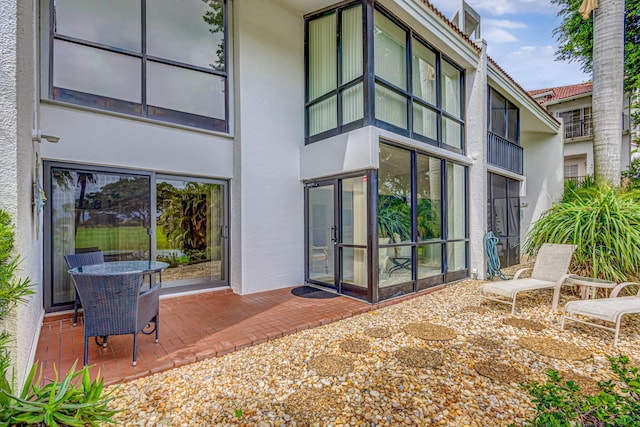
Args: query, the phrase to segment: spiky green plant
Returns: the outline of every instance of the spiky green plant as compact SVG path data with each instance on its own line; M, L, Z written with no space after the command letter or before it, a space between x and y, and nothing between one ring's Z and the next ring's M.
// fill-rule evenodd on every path
M640 274L640 191L636 190L627 191L602 184L595 184L589 186L566 190L572 192L563 196L563 201L555 205L543 214L539 220L535 222L527 237L524 249L529 255L534 255L543 243L566 243L576 245L570 272L581 275L619 282L628 281L637 281Z

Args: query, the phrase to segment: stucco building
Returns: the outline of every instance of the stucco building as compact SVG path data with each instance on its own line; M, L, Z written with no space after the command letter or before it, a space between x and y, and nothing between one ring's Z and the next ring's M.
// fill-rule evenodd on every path
M208 0L163 1L21 0L0 3L0 156L0 204L15 220L23 273L34 280L36 293L8 327L15 336L16 371L24 372L31 361L44 314L71 309L75 293L63 260L65 254L99 249L108 260L161 259L172 263L163 277L164 293L214 290L226 286L242 294L308 283L374 302L485 272L482 236L491 229L501 238L503 265L518 262L519 246L529 226L561 193L563 182L560 124L487 56L485 41L470 39L429 4L419 0ZM40 186L47 199L40 210Z

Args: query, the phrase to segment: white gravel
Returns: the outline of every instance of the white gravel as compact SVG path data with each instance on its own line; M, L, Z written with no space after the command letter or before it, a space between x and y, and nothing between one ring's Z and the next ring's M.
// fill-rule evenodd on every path
M337 322L304 331L226 355L156 374L120 385L111 406L121 410L116 419L119 425L136 426L390 426L503 426L513 423L519 424L532 414L530 399L517 382L506 383L477 374L476 366L491 370L487 363L514 374L494 376L498 378L517 378L521 373L524 380L544 381L546 369L552 368L599 380L611 378L606 354L640 355L640 329L635 318L624 322L618 349L612 349L613 333L573 323L564 333L559 330L561 314L550 314L551 292L533 293L518 298L517 317L538 322L546 327L540 331L505 324L503 320L511 316L507 305L482 303L488 311L468 309L478 304L479 281L469 280L453 284L441 291ZM550 338L575 345L591 354L586 360L564 360L547 357L521 347L517 342L521 337ZM425 340L405 332L406 325L420 322L445 326L457 332L454 338L436 341ZM429 363L408 363L395 355L424 357L426 352L398 351L402 349L419 349L437 352L443 363L431 368ZM327 363L321 375L312 368L317 357ZM344 351L354 345L356 341L363 352ZM563 294L562 303L573 297Z

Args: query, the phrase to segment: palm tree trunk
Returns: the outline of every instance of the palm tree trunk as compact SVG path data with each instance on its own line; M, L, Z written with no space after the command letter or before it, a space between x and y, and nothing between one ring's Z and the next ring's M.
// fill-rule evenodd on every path
M604 180L616 187L620 182L623 104L624 42L624 18L625 4L624 0L600 0L599 8L596 9L594 27L593 68L593 127L594 175L596 179Z

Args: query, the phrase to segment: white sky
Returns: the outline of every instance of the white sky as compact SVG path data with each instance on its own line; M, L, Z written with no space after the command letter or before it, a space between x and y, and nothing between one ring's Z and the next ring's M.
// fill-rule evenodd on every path
M579 64L556 61L555 56L557 45L553 31L562 21L557 15L558 8L547 0L467 0L468 4L481 15L481 36L488 42L488 54L517 82L526 90L530 90L581 83L590 80L591 76L582 72ZM448 18L452 18L455 12L461 6L461 0L428 0Z

